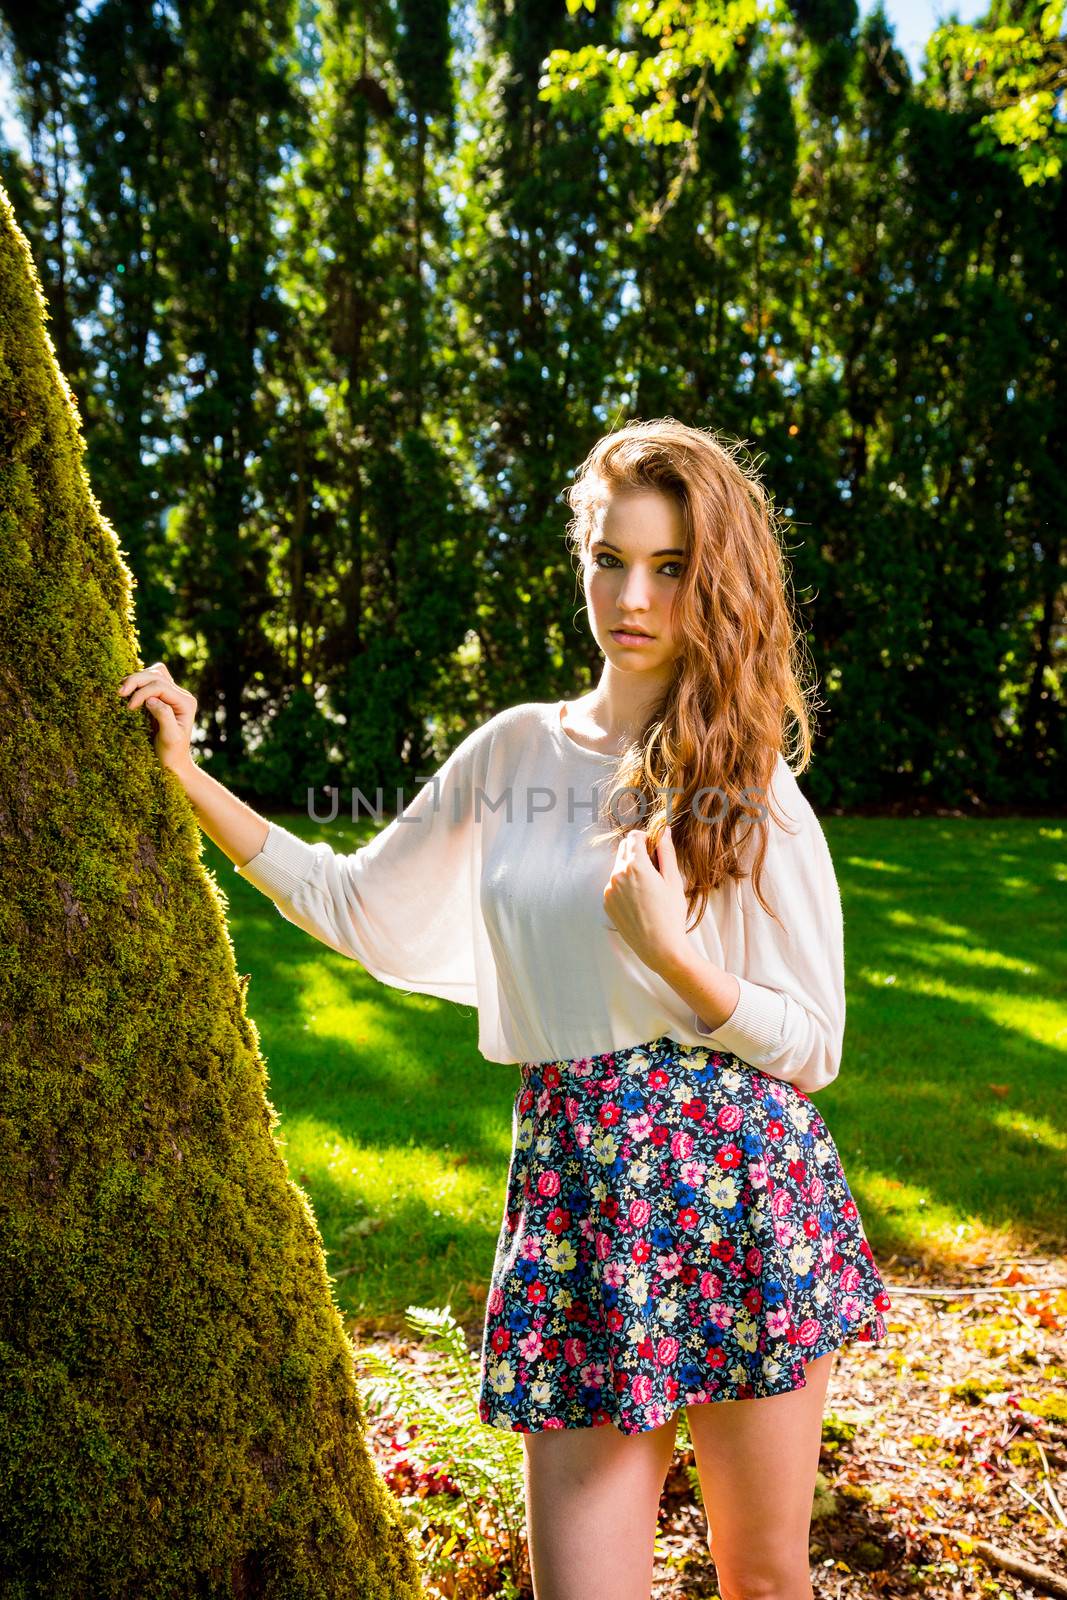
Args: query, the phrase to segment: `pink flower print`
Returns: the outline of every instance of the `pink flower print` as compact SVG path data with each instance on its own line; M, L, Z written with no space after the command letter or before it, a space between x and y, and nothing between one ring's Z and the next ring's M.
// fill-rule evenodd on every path
M579 1219L578 1226L578 1231L582 1238L587 1240L591 1238L596 1227L595 1221L593 1217L588 1215Z
M499 1314L503 1307L504 1301L503 1289L496 1284L491 1290L487 1302L487 1308L490 1313L494 1315Z
M716 1118L717 1125L727 1132L735 1132L743 1123L743 1112L740 1106L730 1103L720 1108Z
M604 1362L587 1362L582 1368L579 1375L583 1384L590 1387L602 1387L605 1381L606 1369Z
M785 1338L790 1325L790 1314L788 1308L782 1306L766 1312L766 1326L771 1336L777 1338Z
M759 1189L766 1187L769 1177L769 1167L765 1159L749 1162L748 1168L749 1180L754 1188Z
M818 1176L814 1176L811 1181L809 1189L809 1196L812 1204L817 1205L821 1203L825 1193L825 1186L823 1180Z
M649 1200L642 1198L635 1198L630 1204L627 1215L629 1223L636 1228L644 1227L649 1221L651 1214L651 1206Z
M562 1419L555 1417L551 1417L544 1420L543 1427L546 1429L562 1429L565 1425Z
M706 1163L699 1161L687 1161L680 1168L680 1176L683 1183L694 1188L699 1188L703 1182L706 1172Z
M661 1426L667 1421L667 1413L662 1403L657 1401L646 1406L645 1414L650 1430Z
M722 1291L722 1279L716 1274L710 1271L705 1271L701 1274L699 1286L701 1295L707 1299L717 1299Z
M573 1123L578 1114L579 1108L579 1102L575 1096L567 1096L565 1102L565 1114L566 1118L569 1122Z
M677 1276L682 1266L682 1259L675 1250L657 1257L657 1269L659 1276L665 1280L670 1280Z
M780 1187L772 1194L770 1202L770 1210L773 1218L782 1218L788 1216L793 1207L793 1198L787 1189Z
M610 1255L611 1245L611 1239L608 1234L601 1230L597 1232L595 1240L595 1250L596 1258L600 1261L606 1261Z
M523 1357L528 1361L534 1361L540 1353L543 1345L542 1336L536 1329L532 1329L518 1341L518 1348Z
M533 1233L528 1233L524 1237L520 1246L519 1254L522 1259L535 1261L540 1258L542 1250L540 1237Z
M724 1301L717 1301L710 1309L710 1314L713 1322L720 1328L729 1328L734 1318L734 1310Z
M679 1341L674 1336L664 1336L657 1341L655 1356L658 1365L665 1366L676 1360L679 1349Z
M797 1330L797 1343L808 1348L817 1342L822 1332L819 1322L813 1318L806 1318Z
M559 1173L554 1170L546 1170L540 1174L537 1183L538 1193L544 1197L552 1197L558 1194L561 1186Z
M583 1150L587 1148L590 1142L591 1136L591 1129L589 1124L585 1123L577 1123L574 1127L574 1134L577 1145Z
M625 1269L620 1261L606 1263L602 1275L603 1282L610 1287L617 1288L621 1286L625 1280Z
M573 1337L564 1341L563 1352L565 1361L571 1366L578 1366L586 1359L587 1351L587 1344L583 1338Z
M840 1309L842 1314L850 1323L858 1320L862 1311L861 1301L855 1296L849 1295L842 1299Z
M852 1264L847 1264L842 1270L838 1282L838 1286L843 1293L853 1294L858 1288L861 1280L858 1268Z
M651 1376L641 1373L634 1376L631 1382L631 1397L635 1404L645 1404L651 1400L653 1391Z
M679 1160L685 1160L692 1154L694 1143L692 1135L682 1130L678 1130L672 1136L670 1142L670 1151L672 1156Z
M794 1241L794 1230L791 1224L784 1219L774 1220L772 1224L776 1243L783 1248L788 1248Z
M650 1139L653 1125L652 1118L646 1111L628 1119L628 1130L634 1140Z

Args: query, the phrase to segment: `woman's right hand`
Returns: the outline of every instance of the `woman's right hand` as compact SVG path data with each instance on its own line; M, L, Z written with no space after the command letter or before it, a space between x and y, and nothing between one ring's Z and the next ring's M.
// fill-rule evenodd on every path
M156 722L154 746L157 757L162 765L176 772L188 769L193 763L190 744L197 702L193 695L176 684L164 663L156 662L150 667L128 675L119 685L118 694L129 697L126 703L130 709L145 704Z

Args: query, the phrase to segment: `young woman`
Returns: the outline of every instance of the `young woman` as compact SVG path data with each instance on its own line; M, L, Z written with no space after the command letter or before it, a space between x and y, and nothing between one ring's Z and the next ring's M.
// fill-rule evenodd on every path
M795 778L810 761L809 721L774 514L756 475L710 432L668 419L629 425L599 440L566 493L593 633L605 659L597 687L572 701L520 703L470 733L398 818L347 856L267 822L197 767L188 748L196 704L159 663L124 680L119 691L154 714L158 757L180 777L204 829L284 916L390 985L477 1006L479 1047L487 1062L518 1064L512 1151L481 1347L481 1418L523 1434L530 1552L537 1600L648 1600L660 1493L673 1453L678 1410L687 1409L722 1600L808 1600L810 1516L832 1353L847 1341L880 1342L890 1304L830 1132L809 1097L839 1073L845 1017L842 910L827 841ZM801 755L794 770L783 754L790 725Z

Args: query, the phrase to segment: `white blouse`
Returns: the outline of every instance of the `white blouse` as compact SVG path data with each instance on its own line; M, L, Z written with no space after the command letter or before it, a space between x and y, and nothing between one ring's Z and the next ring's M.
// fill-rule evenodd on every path
M479 1051L487 1061L502 1063L569 1060L645 1043L665 1034L678 1043L716 1047L809 1094L831 1082L839 1071L845 1019L843 917L837 881L822 827L781 754L772 783L774 809L791 820L788 833L768 815L769 836L761 887L785 925L784 933L757 902L748 876L712 891L700 922L686 934L700 954L737 977L741 994L729 1020L709 1030L668 983L646 966L609 922L602 898L615 858L616 842L591 843L587 835L604 828L606 802L616 757L578 744L560 722L565 702L526 702L499 712L465 738L401 813L356 851L343 855L324 842L310 844L273 822L261 851L236 871L272 899L282 916L361 965L384 984L477 1007Z

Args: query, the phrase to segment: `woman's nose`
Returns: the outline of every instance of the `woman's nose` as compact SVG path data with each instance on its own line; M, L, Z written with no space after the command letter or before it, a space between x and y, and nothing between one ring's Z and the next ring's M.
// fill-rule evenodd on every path
M648 577L636 568L632 568L624 577L618 595L618 604L620 609L647 609L650 601L650 585Z

